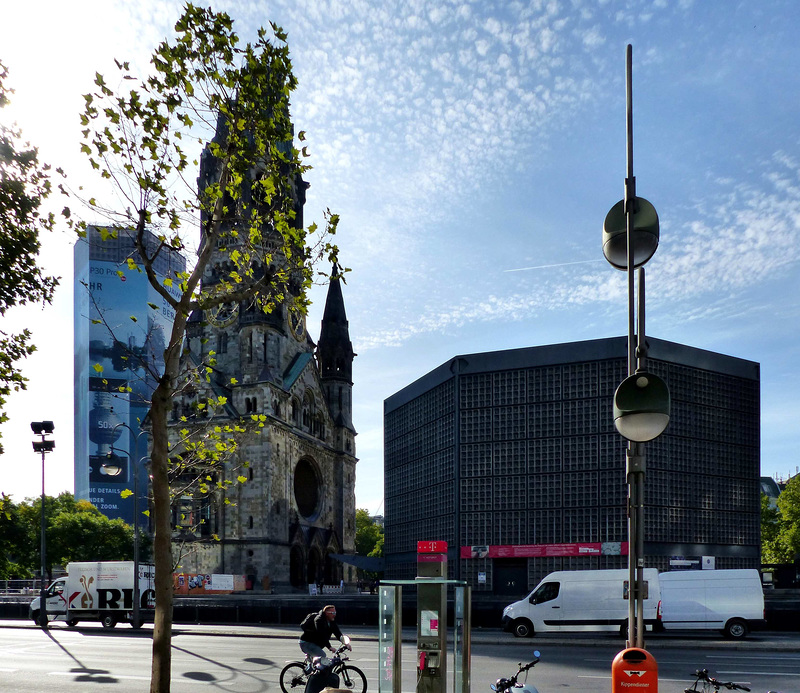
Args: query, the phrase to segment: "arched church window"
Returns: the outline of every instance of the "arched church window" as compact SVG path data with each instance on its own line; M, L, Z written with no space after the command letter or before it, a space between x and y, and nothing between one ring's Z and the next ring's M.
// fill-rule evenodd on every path
M307 519L312 518L316 516L321 503L322 487L320 475L315 463L310 458L303 458L297 464L294 471L293 486L294 497L300 515Z
M317 414L314 418L313 434L319 438L324 439L324 424L321 416Z
M315 413L315 403L313 395L311 392L307 391L304 396L303 403L302 422L303 428L311 432L313 427L313 420Z

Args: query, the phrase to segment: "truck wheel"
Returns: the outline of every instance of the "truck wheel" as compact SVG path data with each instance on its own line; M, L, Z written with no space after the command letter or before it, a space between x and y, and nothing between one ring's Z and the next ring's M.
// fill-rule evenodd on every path
M534 629L532 623L527 619L521 618L515 620L512 625L512 631L515 636L521 638L532 637L534 634Z
M31 612L30 616L34 623L38 625L39 623L39 610Z
M66 625L71 628L75 627L78 623L78 619L74 618L70 618L66 620Z
M107 615L102 617L101 621L103 628L110 629L114 628L117 622L113 615Z
M748 631L746 622L743 620L735 617L727 622L723 631L725 636L730 639L741 639L745 637Z

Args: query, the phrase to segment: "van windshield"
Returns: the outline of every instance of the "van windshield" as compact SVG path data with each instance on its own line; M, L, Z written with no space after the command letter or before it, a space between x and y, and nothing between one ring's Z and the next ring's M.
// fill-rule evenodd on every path
M541 585L534 591L529 600L530 604L537 604L546 602L555 599L559 593L560 583L556 582L549 582Z

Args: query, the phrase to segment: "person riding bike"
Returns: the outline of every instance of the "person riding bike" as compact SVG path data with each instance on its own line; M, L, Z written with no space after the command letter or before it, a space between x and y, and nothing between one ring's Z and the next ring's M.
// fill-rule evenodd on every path
M307 615L301 624L303 631L299 643L300 649L311 658L325 656L324 648L335 651L330 642L331 638L337 639L349 647L349 638L343 636L335 620L337 608L333 605L326 605L321 611Z
M303 632L299 641L300 648L308 657L314 668L323 669L327 660L325 656L324 648L328 648L331 652L335 652L330 641L332 637L337 639L350 649L349 638L343 635L335 621L336 609L335 605L326 605L321 611L309 614L301 624ZM326 672L327 676L310 676L307 687L309 693L327 686L338 688L339 683L338 676L332 673Z

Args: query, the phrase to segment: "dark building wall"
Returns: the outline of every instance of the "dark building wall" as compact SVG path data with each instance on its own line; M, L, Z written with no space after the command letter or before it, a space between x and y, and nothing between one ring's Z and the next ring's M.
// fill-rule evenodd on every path
M456 357L385 400L386 551L391 578L409 578L414 576L416 541L446 539L451 548L450 574L487 591L522 591L553 570L624 567L628 557L614 553L614 543L627 541L625 462L625 440L614 430L611 397L626 374L626 339L616 338ZM645 546L648 566L667 569L672 556L714 556L717 568L759 567L759 367L756 363L651 338L648 368L665 379L673 396L670 427L659 439L647 445ZM457 558L459 546L499 546L550 545L576 542L605 542L602 555L525 558Z

